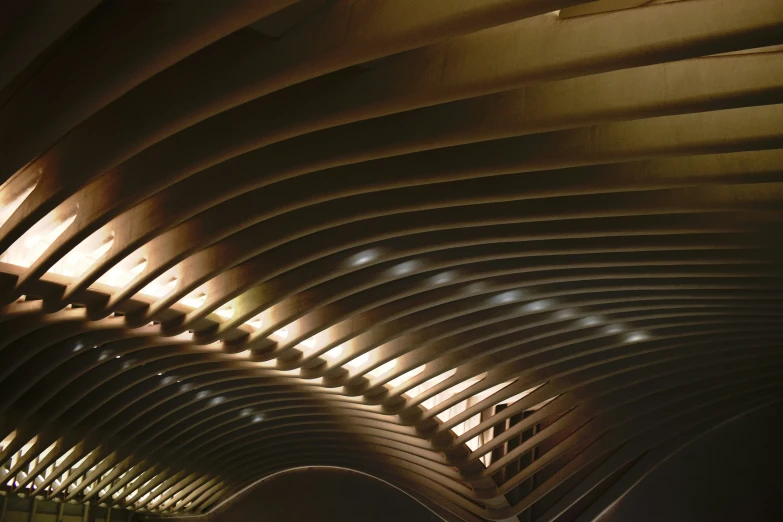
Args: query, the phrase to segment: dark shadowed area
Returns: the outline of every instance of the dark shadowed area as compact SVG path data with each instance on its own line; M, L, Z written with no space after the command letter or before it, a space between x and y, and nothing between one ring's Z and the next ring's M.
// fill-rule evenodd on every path
M206 516L195 519L176 519L204 522L382 522L442 522L442 519L414 499L399 490L366 475L336 468L305 468L279 474L258 484L233 501Z
M783 481L780 476L783 465L783 404L777 404L757 411L724 425L685 448L650 474L601 518L598 522L721 522L726 521L749 522L768 522L783 520Z
M644 479L597 522L721 522L725 521L760 522L781 520L780 501L783 496L783 480L779 477L783 464L783 403L760 409L724 425L691 444L665 462ZM280 474L260 483L217 511L197 520L205 522L298 522L386 521L439 522L440 518L406 494L366 475L333 468L306 468Z

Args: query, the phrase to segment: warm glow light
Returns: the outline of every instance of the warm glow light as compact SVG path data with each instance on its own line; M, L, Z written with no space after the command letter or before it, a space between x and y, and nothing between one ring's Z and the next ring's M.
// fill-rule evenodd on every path
M31 266L70 225L76 219L76 212L66 218L58 219L51 213L37 223L26 232L0 257L0 261L7 263L25 267Z
M55 460L55 466L58 466L64 462L66 458L70 456L73 452L75 450L76 446L74 446L60 457L59 458Z
M578 323L582 326L595 326L602 323L601 318L593 316L589 316L591 317L586 317L578 321Z
M90 237L83 241L51 267L48 271L54 273L70 277L77 277L81 275L108 252L114 242L114 235L112 234L98 244L95 237Z
M197 292L183 298L179 302L188 306L195 309L201 307L207 298L207 294L203 292Z
M467 408L458 409L458 406L469 401L470 405L476 404L516 381L516 379L494 386L478 394L467 401L464 401L458 405L446 411L450 414L448 418L453 417L455 413L451 412L460 412ZM481 418L481 413L473 416L467 420L453 427L452 430L458 437L462 435L480 424ZM487 442L492 439L492 430L486 430L473 437L465 443L472 451L476 451ZM540 384L511 397L497 402L489 409L494 410L499 404L511 405L544 385ZM480 459L487 467L491 462L491 453L481 455ZM554 397L528 409L530 411L536 410L550 402ZM437 416L443 420L443 412Z
M430 278L431 283L436 285L440 285L445 284L451 282L455 279L457 275L455 271L446 271L448 272L443 272L434 276Z
M464 290L470 294L475 294L484 291L488 286L486 282L482 281L476 281L465 286Z
M177 277L161 276L150 283L140 291L140 293L151 296L161 298L167 295L172 291L173 291L177 284Z
M33 446L36 442L38 437L36 436L35 436L27 443L21 448L20 453L21 456L25 455Z
M576 317L576 312L572 309L563 309L553 313L553 317L558 320L571 319Z
M147 264L147 260L137 254L133 254L115 265L97 280L97 282L119 288L125 287L129 283L137 276L143 272Z
M16 436L16 430L13 430L7 437L1 441L0 442L0 451L4 451L7 446L13 441Z
M444 422L461 413L471 406L494 394L515 382L516 379L493 386L487 389L466 400L462 401L456 405L438 414L437 417ZM467 420L454 426L452 430L458 437L479 424L481 417L481 413L476 414ZM481 444L479 437L475 437L466 443L474 452Z
M324 354L326 357L331 359L335 359L340 356L343 350L341 345L338 346L329 350Z
M6 202L0 204L0 227L4 224L35 188L33 184L17 196Z
M490 302L494 304L501 304L513 302L518 300L522 298L524 294L521 290L512 290L510 291L503 292L490 298Z
M439 393L434 396L429 398L422 403L423 407L430 409L436 406L442 402L461 392L485 378L486 374L482 374L482 375L470 378L454 385L440 393Z
M369 355L368 353L364 353L353 359L346 364L352 367L357 368L361 366L366 363L369 359Z
M536 387L522 392L509 398L499 402L498 404L503 404L510 405L525 397L537 389Z
M368 373L374 377L379 377L384 374L392 370L396 365L397 361L396 359L385 363L369 372Z
M255 317L248 321L247 320L247 324L248 324L255 329L258 329L262 327L263 323L260 313L259 315Z
M423 372L426 365L422 365L417 367L389 381L388 384L393 387L396 387L404 383Z
M229 319L233 316L234 312L234 311L233 307L229 305L221 308L216 311L216 314L225 319Z
M273 336L280 339L287 339L289 334L288 330L284 328L273 332L272 336Z
M636 332L631 334L630 334L626 337L626 341L629 342L638 342L643 341L648 339L649 337L648 335L642 332Z
M355 254L348 258L348 264L351 266L360 266L368 263L373 261L379 257L379 251L376 249L368 249Z
M615 324L616 325L610 325L604 328L603 331L608 334L613 334L622 333L624 330L623 326Z
M146 267L147 261L146 259L143 259L139 262L128 271L135 276L143 272L144 268Z
M528 408L528 411L536 411L542 408L558 397L554 396L539 403L535 405Z
M452 369L435 376L421 384L410 389L406 393L409 397L413 398L435 386L441 382L447 379L456 373L457 369Z
M452 432L459 436L460 436L480 423L481 414L480 413L471 417L466 421L463 422L456 425L452 428ZM474 438L467 442L469 447L473 450L477 449L480 444L478 438Z
M416 270L420 267L422 263L417 260L410 260L401 263L393 267L388 271L395 276L399 276L407 274L412 272Z
M91 253L95 259L98 259L108 251L112 245L114 241L114 235L112 234L107 241L106 241L98 248Z
M554 301L547 299L535 301L526 304L522 307L526 311L531 311L535 312L545 310L550 308L554 305Z

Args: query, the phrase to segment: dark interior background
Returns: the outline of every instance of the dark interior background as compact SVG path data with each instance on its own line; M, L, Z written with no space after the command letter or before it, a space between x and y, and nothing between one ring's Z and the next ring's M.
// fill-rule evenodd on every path
M758 410L724 425L691 444L657 468L600 518L599 522L771 522L783 520L783 481L781 474L783 467L783 403Z
M780 474L783 469L783 403L760 409L724 425L691 444L657 468L602 517L598 522L771 522L783 520L783 481ZM414 499L385 483L351 471L328 468L306 468L281 474L264 481L230 504L199 520L205 522L434 522L442 520Z
M441 522L441 518L409 496L383 482L355 472L332 468L304 468L280 474L260 483L233 502L204 517L196 518L200 522L406 522Z

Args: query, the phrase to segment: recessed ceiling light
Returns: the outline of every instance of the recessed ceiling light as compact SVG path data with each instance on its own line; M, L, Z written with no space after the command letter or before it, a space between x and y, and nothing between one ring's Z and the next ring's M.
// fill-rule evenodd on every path
M649 336L643 332L636 332L629 334L626 338L627 343L628 342L638 342L646 340L650 337Z
M379 250L374 248L365 250L353 255L348 258L348 264L351 266L360 266L371 262L375 260L379 257Z

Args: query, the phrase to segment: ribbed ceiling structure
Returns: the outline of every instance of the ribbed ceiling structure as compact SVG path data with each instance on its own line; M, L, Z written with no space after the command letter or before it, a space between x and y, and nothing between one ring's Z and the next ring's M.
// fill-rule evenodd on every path
M90 502L160 515L205 513L272 472L308 465L342 466L378 476L463 521L591 521L677 448L729 419L783 397L783 228L783 1L779 0L299 0L32 0L0 3L0 476L3 491L65 501Z

